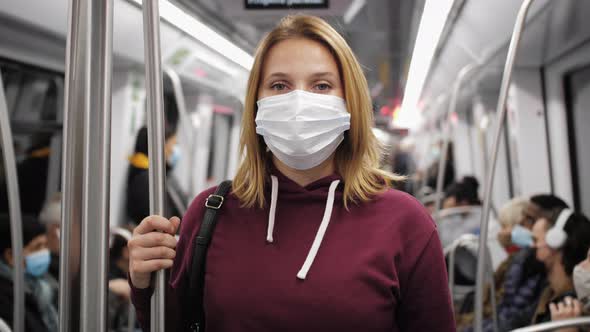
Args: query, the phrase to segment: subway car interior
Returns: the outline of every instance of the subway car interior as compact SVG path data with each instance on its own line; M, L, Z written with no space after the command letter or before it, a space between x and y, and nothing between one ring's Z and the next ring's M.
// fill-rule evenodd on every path
M197 194L235 176L242 159L240 137L248 81L259 41L285 16L303 14L322 17L343 36L361 64L372 100L373 132L383 147L380 168L406 177L393 186L413 196L427 209L436 225L447 268L448 283L457 331L589 331L590 323L590 149L583 148L590 135L590 0L259 0L0 0L0 127L2 159L0 165L0 331L141 331L130 296L128 241L141 220L151 214L182 217ZM541 254L546 235L549 247L551 232L563 235L563 242L551 248L563 260L549 264ZM164 319L162 294L156 291L152 305L152 331L163 331L157 317ZM351 240L371 246L367 238ZM164 274L159 272L155 283L164 282Z

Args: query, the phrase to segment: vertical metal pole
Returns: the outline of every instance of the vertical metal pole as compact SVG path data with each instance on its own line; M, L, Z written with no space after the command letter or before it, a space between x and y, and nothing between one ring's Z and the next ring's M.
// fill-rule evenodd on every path
M148 144L149 166L149 189L150 215L162 215L164 210L165 174L164 139L163 79L161 60L159 18L159 1L145 0L143 4L144 45L148 118ZM165 272L161 270L156 273L155 284L155 290L151 300L151 331L161 332L165 331Z
M506 114L506 103L517 52L519 46L527 15L529 9L534 0L524 0L520 8L513 31L503 75L499 98L496 111L497 117L497 125L491 160L491 166L486 181L482 216L481 219L478 256L476 281L475 312L475 316L474 327L476 332L481 332L483 328L483 286L485 278L485 271L487 258L486 251L482 249L487 247L487 240L489 216L491 205L491 198L495 174L495 170L504 121Z
M446 171L446 160L448 157L448 153L451 131L451 113L456 110L459 95L462 83L472 72L480 67L480 65L476 63L472 63L467 65L460 70L454 85L450 103L447 114L443 145L438 165L438 169L435 202L435 211L434 215L438 215L441 208L443 191L444 178L444 174Z
M6 175L10 219L11 227L11 243L14 266L13 267L13 296L14 300L13 307L13 331L18 332L25 332L24 317L25 302L24 289L24 280L22 224L20 197L15 154L9 116L1 73L0 74L0 136Z
M189 153L193 152L196 145L195 143L196 139L196 134L187 110L186 102L182 86L182 83L178 74L172 69L169 68L165 70L166 75L170 78L172 85L180 116L180 121L181 125L184 125L184 138L186 141L189 148ZM189 163L188 168L188 174L187 179L191 185L194 181L194 158L188 158ZM188 202L182 202L185 207Z
M80 88L84 90L85 99L84 118L84 140L82 228L81 309L81 332L107 331L107 270L109 230L110 169L111 105L113 0L85 0L87 4L87 14L86 49L88 53L85 65L85 80Z
M83 96L77 89L83 78L84 71L82 65L86 52L83 43L85 37L83 4L82 0L70 0L68 10L68 30L66 52L64 127L63 133L62 192L62 217L60 233L60 265L59 274L60 278L59 295L59 326L61 332L75 332L79 331L80 269L80 227L82 199L82 188L77 184L82 177L83 127L83 115L81 111L84 107Z
M64 156L62 180L63 195L60 264L60 331L107 331L107 283L106 279L109 217L108 213L110 162L110 127L112 48L112 22L113 0L69 0L69 25L66 60L66 79L64 121L64 139L63 146Z

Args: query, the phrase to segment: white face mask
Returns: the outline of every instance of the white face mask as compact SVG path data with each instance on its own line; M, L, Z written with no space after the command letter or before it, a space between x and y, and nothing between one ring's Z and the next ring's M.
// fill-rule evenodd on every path
M256 118L256 133L264 137L265 142L275 157L293 169L304 170L312 168L320 164L332 155L344 138L343 133L350 128L350 115L347 111L345 102L341 97L311 93L300 90L296 90L289 93L257 100L258 110Z
M590 298L590 271L585 269L581 265L577 265L574 269L573 274L573 280L577 296L579 299Z

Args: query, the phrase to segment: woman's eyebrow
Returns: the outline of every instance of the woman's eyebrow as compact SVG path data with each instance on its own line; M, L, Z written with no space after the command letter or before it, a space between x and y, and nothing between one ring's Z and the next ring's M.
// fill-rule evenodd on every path
M274 79L281 79L288 78L289 76L288 74L281 72L275 72L265 77L265 80Z
M330 78L335 79L336 77L336 75L332 72L318 72L311 75L312 78Z

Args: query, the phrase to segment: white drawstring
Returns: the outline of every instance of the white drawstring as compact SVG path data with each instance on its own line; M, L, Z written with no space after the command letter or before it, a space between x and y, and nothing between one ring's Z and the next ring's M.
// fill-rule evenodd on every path
M298 278L304 281L310 268L314 261L330 221L335 199L335 192L340 181L341 180L336 180L331 183L326 204L324 215L307 257L303 265L297 275ZM271 200L267 230L267 242L273 243L273 235L275 220L276 208L278 197L278 180L276 176L271 176Z
M305 261L297 276L300 280L305 280L307 274L310 268L313 263L318 251L331 218L335 197L335 192L340 180L335 180L330 185L328 197L324 214L323 218L313 243L311 248Z
M269 218L267 228L267 236L266 241L273 244L273 235L275 219L277 199L278 197L278 181L277 177L273 175L271 178L272 187L271 188L271 202L269 214Z

